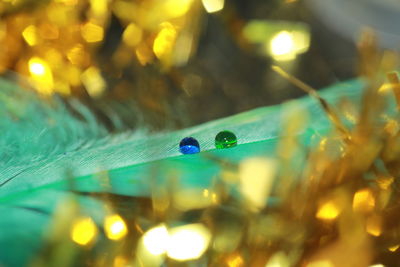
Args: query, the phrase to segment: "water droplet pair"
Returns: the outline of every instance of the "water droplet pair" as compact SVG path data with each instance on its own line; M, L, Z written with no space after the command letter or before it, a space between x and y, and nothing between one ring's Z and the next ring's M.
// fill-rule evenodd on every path
M221 149L233 147L237 145L237 139L236 135L232 132L225 130L218 133L215 138L215 146L217 149ZM199 143L195 138L191 137L187 137L182 139L179 145L179 149L182 154L195 154L200 152L200 147Z

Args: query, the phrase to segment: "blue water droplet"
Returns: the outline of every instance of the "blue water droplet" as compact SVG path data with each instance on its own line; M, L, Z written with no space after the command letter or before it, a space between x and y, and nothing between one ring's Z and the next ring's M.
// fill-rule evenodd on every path
M195 138L191 137L187 137L182 139L179 145L179 149L182 154L195 154L200 152L200 146L198 142Z

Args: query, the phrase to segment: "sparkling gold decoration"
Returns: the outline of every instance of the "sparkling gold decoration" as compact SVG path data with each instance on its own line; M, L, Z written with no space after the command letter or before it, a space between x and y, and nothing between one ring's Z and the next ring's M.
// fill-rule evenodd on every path
M317 218L325 220L333 220L337 218L337 217L340 213L340 209L333 201L329 201L320 206L316 215Z
M127 235L127 227L125 221L117 214L113 214L115 215L110 215L105 218L104 226L107 237L112 240L119 240L123 238Z
M46 95L57 93L67 96L74 94L79 95L87 93L92 97L96 98L101 97L107 84L104 80L104 76L114 76L106 70L110 67L101 60L101 46L107 46L107 42L115 42L115 36L109 36L117 29L112 28L111 21L114 15L122 30L122 35L116 48L110 56L113 60L115 72L119 72L130 68L133 62L137 62L142 65L152 64L157 66L161 63L163 70L178 65L186 64L192 52L195 48L194 42L196 34L195 28L198 13L206 11L198 8L197 0L174 0L162 1L158 0L140 1L113 0L109 1L81 0L62 0L36 1L22 0L20 1L0 1L0 14L2 18L0 41L1 47L9 47L0 51L0 73L8 71L16 71L22 75L32 77L34 81L31 85L41 94ZM224 1L206 1L205 6L213 12L223 9ZM25 12L28 5L30 12L29 17ZM37 83L39 79L43 82Z
M167 249L168 245L169 237L168 231L164 225L162 225L151 229L144 234L143 237L143 242L147 250L153 255L160 255L165 253Z
M185 261L200 258L207 249L211 238L209 230L201 224L194 224L173 228L171 229L167 248L167 255L171 258L180 261Z
M71 239L76 243L83 246L87 245L94 241L95 238L98 232L97 227L94 223L91 218L78 218L74 223L71 232Z

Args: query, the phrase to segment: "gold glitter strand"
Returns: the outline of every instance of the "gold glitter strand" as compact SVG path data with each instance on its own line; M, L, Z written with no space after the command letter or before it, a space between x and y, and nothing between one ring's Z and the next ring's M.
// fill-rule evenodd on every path
M336 113L332 109L328 103L318 94L316 90L288 73L278 66L275 65L270 68L274 71L281 76L290 82L294 85L301 89L319 102L321 106L326 113L328 117L336 128L343 136L348 142L351 139L349 131L345 127Z

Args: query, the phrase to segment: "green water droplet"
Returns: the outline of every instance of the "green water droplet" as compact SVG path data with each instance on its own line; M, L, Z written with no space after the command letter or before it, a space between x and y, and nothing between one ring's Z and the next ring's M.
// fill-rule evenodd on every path
M229 131L225 131L222 131L217 134L215 140L215 144L216 148L221 149L226 148L233 147L237 145L237 138L235 134Z

